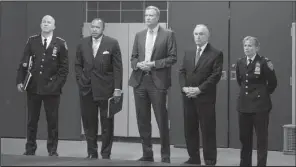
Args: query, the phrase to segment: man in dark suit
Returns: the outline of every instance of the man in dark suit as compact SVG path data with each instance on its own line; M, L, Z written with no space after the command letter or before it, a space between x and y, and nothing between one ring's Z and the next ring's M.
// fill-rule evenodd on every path
M176 41L173 32L160 27L158 23L160 13L158 8L153 6L146 7L145 16L145 21L148 28L137 33L135 37L131 59L131 63L133 71L128 84L134 88L135 105L138 127L143 149L143 155L138 161L154 161L151 139L151 104L152 104L159 130L161 143L161 152L162 162L170 163L170 143L169 138L168 115L166 107L166 102L167 90L171 85L171 67L177 60L176 53L177 55L177 50Z
M110 159L112 144L113 144L114 122L113 116L112 118L107 117L108 105L108 99L113 96L114 96L116 102L118 102L121 96L122 82L122 61L120 48L117 40L113 38L103 35L105 24L102 19L96 18L91 22L91 36L83 38L77 48L75 66L76 78L80 94L80 102L83 126L87 143L87 150L88 154L87 158L98 158L97 145L98 121L98 106L100 109L100 115L102 138L101 155L103 159Z
M185 55L180 69L179 80L183 95L184 109L184 120L185 136L187 147L187 149L190 159L184 163L191 164L201 164L199 149L200 144L199 139L199 125L201 126L203 150L203 154L206 165L215 165L217 159L216 136L216 118L215 113L216 91L216 86L221 78L223 65L223 53L215 48L208 42L209 35L209 30L205 25L201 24L196 26L193 33L197 48L185 51Z
M47 15L42 18L41 27L41 34L30 36L25 47L23 56L20 62L17 74L17 87L20 92L24 92L24 85L23 85L29 65L28 62L31 56L33 61L31 69L32 77L27 87L27 100L28 112L27 135L26 151L25 151L24 155L34 155L37 148L36 138L41 106L43 101L46 115L48 130L47 149L50 156L58 156L57 150L58 142L58 111L60 100L60 95L62 92L62 88L65 84L68 73L68 51L65 39L56 36L53 32L55 28L55 21L53 17Z
M277 86L277 80L273 66L272 62L268 59L262 56L257 53L259 49L259 42L257 38L248 36L243 39L243 44L244 50L246 57L241 58L237 61L236 70L236 76L238 84L240 87L240 91L238 99L237 109L239 113L239 135L242 146L241 151L241 157L240 166L252 166L252 154L253 126L256 132L257 140L257 166L266 166L267 159L268 143L268 134L269 114L272 107L270 96L274 91Z

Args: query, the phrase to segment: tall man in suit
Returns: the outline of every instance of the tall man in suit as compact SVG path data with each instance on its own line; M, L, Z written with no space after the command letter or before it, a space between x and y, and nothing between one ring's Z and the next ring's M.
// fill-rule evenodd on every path
M252 150L253 146L252 142L253 138L253 126L256 132L257 140L257 166L266 166L267 159L268 143L268 133L269 115L272 105L270 96L274 91L277 86L277 80L273 66L272 62L268 58L258 55L259 47L259 40L255 37L248 36L243 39L243 45L245 56L237 61L236 70L236 74L237 82L240 87L240 91L238 99L237 109L239 113L239 137L242 145L240 159L241 157L240 166L252 166Z
M36 138L41 106L43 101L46 115L48 130L47 149L50 156L58 156L57 150L58 142L58 112L60 101L60 95L62 92L62 88L65 84L68 73L68 49L65 40L56 36L53 32L55 28L55 19L51 16L47 15L42 18L41 27L41 34L30 36L24 49L24 53L19 65L16 82L17 82L17 89L21 92L25 91L23 83L25 79L29 64L28 61L31 56L33 61L31 71L32 77L27 87L27 104L28 108L27 139L25 155L34 155L37 148Z
M145 11L145 22L147 26L145 30L138 32L135 37L131 59L131 63L133 71L128 84L134 88L135 104L138 128L141 140L142 140L143 155L138 161L154 161L151 139L151 104L152 104L159 130L161 143L161 152L162 162L170 163L170 143L169 138L168 115L166 107L166 97L168 88L171 86L171 67L177 60L176 53L177 55L177 49L175 37L173 32L160 27L158 23L160 15L159 8L152 6L148 6Z
M193 33L194 39L197 47L193 49L185 51L185 55L180 69L179 80L183 96L184 108L184 120L185 136L187 147L187 149L190 159L184 163L191 164L201 164L199 149L200 144L199 139L199 126L201 127L203 151L204 160L206 165L215 165L217 159L216 136L216 118L215 114L216 92L216 86L221 78L223 65L223 53L212 46L208 41L210 34L208 28L202 24L196 26Z
M118 103L121 96L122 82L122 61L120 48L117 40L103 34L105 24L103 20L99 18L95 18L91 23L91 36L83 38L77 47L75 65L76 78L79 89L82 120L87 143L87 150L88 154L87 158L98 158L97 145L98 121L98 108L100 108L100 117L102 137L101 155L103 159L110 159L112 144L113 144L114 122L114 118L107 117L108 105L108 99L113 96Z

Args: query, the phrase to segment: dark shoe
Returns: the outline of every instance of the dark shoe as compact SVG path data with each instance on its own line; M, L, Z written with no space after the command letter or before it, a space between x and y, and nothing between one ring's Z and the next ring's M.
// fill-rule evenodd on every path
M102 156L102 159L110 159L110 156Z
M183 163L186 164L192 164L201 165L201 161L199 160L189 158L188 160Z
M55 152L51 152L50 151L49 156L57 156L55 157L59 156L57 152L53 151Z
M170 158L163 158L162 157L161 162L166 163L170 163Z
M98 157L98 155L94 154L90 154L85 158L90 159L97 159Z
M140 157L142 158L138 159L138 161L145 161L154 162L154 158L152 157Z
M22 154L24 155L28 155L27 156L31 155L35 155L35 152L31 151L26 151Z
M205 160L205 165L215 166L216 165L216 161L214 160Z

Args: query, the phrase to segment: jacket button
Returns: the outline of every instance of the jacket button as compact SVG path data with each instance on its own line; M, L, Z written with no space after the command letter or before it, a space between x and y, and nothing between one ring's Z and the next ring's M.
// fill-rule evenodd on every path
M248 82L248 80L245 81Z
M40 71L40 74L42 74L42 71Z
M248 86L245 86L245 88L248 88Z
M246 95L248 95L248 92L245 92Z
M248 76L248 74L245 75Z

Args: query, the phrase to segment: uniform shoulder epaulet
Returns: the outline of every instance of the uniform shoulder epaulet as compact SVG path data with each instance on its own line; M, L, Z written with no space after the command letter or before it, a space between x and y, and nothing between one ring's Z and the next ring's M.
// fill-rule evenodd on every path
M264 57L265 62L266 60L267 65L270 70L274 70L274 68L273 64L270 59L269 59L266 57Z
M29 40L38 36L40 35L36 34L35 35L29 36L29 38L27 40L26 45L29 41Z
M33 38L38 36L40 35L36 34L31 36L28 38Z
M64 39L60 37L56 37L56 38L61 40L62 42L63 40L64 45L66 50L68 50L67 44L65 40Z
M56 37L56 38L61 40L64 41L66 41L64 39L60 37Z

